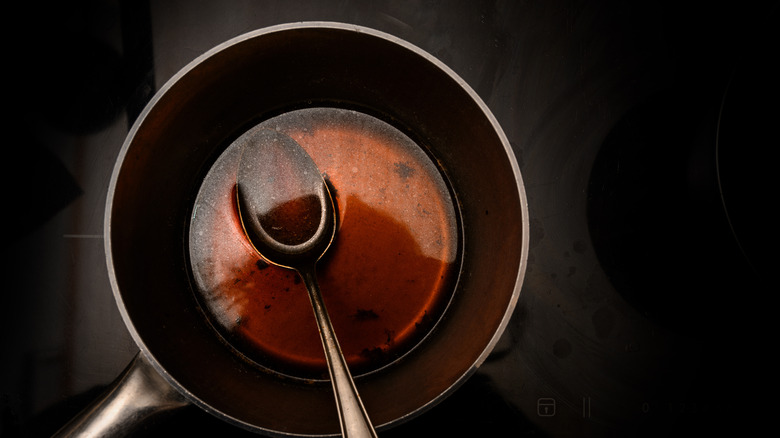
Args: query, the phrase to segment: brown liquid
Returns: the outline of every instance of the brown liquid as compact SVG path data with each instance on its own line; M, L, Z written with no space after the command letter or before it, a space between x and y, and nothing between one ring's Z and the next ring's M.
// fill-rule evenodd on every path
M437 168L417 145L390 126L363 114L337 109L315 109L292 112L264 122L294 138L309 154L332 186L338 217L338 229L335 240L318 265L318 277L323 298L346 359L356 375L390 363L418 344L440 317L447 304L455 278L459 239L453 202ZM306 289L294 271L264 263L244 237L234 200L235 173L240 151L228 147L207 176L197 199L190 230L190 251L192 270L199 301L217 330L242 354L259 364L285 374L308 378L327 377L325 359Z
M288 245L298 245L306 242L314 236L320 224L322 212L320 198L316 195L309 195L285 201L259 216L259 220L267 234L276 241Z

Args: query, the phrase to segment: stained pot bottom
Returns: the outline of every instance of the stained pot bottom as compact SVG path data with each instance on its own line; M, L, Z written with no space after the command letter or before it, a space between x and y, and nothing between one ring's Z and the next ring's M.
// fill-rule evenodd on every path
M330 184L337 208L338 230L336 239L317 267L323 297L342 349L353 374L369 373L398 359L419 344L441 318L456 281L460 239L455 207L443 175L423 149L401 131L378 119L356 111L333 108L314 108L289 112L262 122L263 127L279 130L296 140L311 156ZM189 254L197 299L215 330L244 357L265 368L286 375L309 379L327 378L327 368L316 324L306 291L296 272L266 263L254 250L243 233L235 203L235 177L241 151L234 143L225 150L206 175L196 199L189 232Z

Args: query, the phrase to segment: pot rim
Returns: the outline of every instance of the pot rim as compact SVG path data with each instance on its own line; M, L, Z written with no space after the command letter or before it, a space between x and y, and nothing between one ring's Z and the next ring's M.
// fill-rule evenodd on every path
M181 384L158 362L138 332L124 304L114 267L111 233L111 217L115 191L123 163L137 133L152 109L175 84L199 65L216 54L245 41L274 33L306 29L332 29L366 34L390 42L414 53L454 80L480 109L502 144L514 177L523 219L521 224L522 242L520 262L514 282L514 289L504 313L492 337L469 369L431 401L409 413L385 424L377 425L378 430L401 424L424 412L448 396L468 380L485 361L502 336L512 316L520 295L528 261L529 237L529 224L526 192L514 152L502 128L486 104L472 88L453 70L428 52L394 35L365 26L331 21L303 21L264 27L239 35L215 46L192 60L171 77L154 95L134 122L125 139L114 165L108 187L104 218L104 247L110 285L121 316L131 336L151 365L163 378L189 401L215 416L227 422L252 431L267 433L279 436L333 436L329 435L303 435L279 432L251 424L223 413L200 399Z

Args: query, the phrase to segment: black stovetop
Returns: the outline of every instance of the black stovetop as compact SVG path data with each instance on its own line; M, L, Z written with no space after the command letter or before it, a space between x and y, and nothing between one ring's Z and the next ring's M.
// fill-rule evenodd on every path
M103 244L103 208L112 167L131 123L155 91L190 60L229 38L270 25L301 21L339 21L375 28L412 42L447 64L473 88L493 112L514 148L528 195L531 235L528 269L516 312L494 353L465 385L429 412L380 436L466 435L495 436L673 436L729 429L748 434L765 418L760 394L774 394L765 380L770 290L761 281L769 272L760 250L767 245L768 143L761 136L776 118L754 104L778 96L764 59L777 56L770 39L773 7L696 3L599 1L261 1L84 1L16 6L5 18L23 24L6 42L12 46L6 66L13 78L5 83L11 103L3 172L9 198L3 250L1 436L49 436L117 377L138 350L117 311L106 271ZM143 437L202 431L229 436L249 434L192 407L145 428Z

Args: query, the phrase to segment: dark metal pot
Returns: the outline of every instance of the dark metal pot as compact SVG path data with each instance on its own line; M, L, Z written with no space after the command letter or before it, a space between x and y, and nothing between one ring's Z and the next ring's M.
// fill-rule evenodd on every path
M124 321L141 350L138 357L110 393L87 412L95 415L77 418L64 430L65 434L106 426L121 433L153 413L192 403L231 423L261 433L285 435L332 435L340 431L330 385L315 385L283 379L259 371L224 346L200 312L187 274L186 231L194 197L206 170L225 147L258 120L295 108L323 105L362 109L379 115L424 142L449 179L460 210L464 236L461 269L453 298L435 333L400 361L377 372L357 378L357 385L374 424L382 430L428 409L458 387L484 360L505 328L518 298L526 266L528 247L528 216L523 184L510 144L487 107L464 81L433 57L395 37L358 26L320 22L276 26L239 36L202 55L170 80L153 99L130 131L112 175L105 218L105 238L108 267L113 290Z

